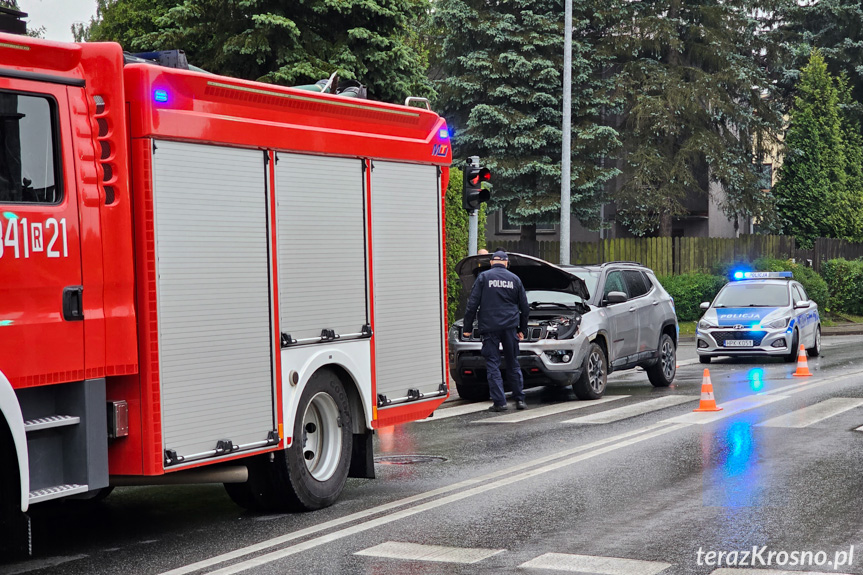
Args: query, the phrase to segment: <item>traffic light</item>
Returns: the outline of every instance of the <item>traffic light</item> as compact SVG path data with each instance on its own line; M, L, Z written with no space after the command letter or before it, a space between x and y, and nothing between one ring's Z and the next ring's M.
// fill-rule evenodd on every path
M491 178L491 174L488 168L470 165L467 165L464 169L463 208L469 211L478 210L482 202L488 201L490 197L490 193L489 189L481 187L483 182L489 182Z

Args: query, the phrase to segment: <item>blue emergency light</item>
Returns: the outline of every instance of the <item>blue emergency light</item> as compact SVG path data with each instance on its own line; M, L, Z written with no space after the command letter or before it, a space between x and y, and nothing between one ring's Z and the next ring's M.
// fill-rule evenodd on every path
M737 271L733 273L733 279L737 280L750 279L762 279L791 278L793 277L793 273L789 271L773 272L757 272L753 271L749 272Z
M448 129L444 128L443 128L439 130L439 137L442 139L448 139L449 137L449 133Z
M158 89L154 91L154 101L163 103L168 101L168 92L165 90L160 90Z

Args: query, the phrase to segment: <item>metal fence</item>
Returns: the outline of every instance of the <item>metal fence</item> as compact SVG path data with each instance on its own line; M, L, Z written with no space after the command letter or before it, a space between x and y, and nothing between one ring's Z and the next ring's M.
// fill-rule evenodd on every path
M863 243L854 243L836 239L818 238L811 250L797 250L794 237L770 235L744 235L737 238L703 238L695 237L629 238L609 239L592 242L573 242L571 246L571 264L593 264L608 261L637 261L651 268L659 275L682 274L692 272L713 273L719 266L735 261L752 261L760 257L770 257L783 259L792 258L810 265L818 272L826 260L842 257L852 259L863 257ZM560 241L518 241L498 241L489 245L490 249L502 248L508 251L532 255L554 263L559 263Z

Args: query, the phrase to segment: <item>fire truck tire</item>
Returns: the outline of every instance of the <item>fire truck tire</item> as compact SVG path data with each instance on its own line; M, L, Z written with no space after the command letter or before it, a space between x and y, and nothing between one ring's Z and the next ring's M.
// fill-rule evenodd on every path
M322 368L312 376L301 396L296 414L291 446L274 456L272 467L275 488L271 508L294 511L308 511L322 508L333 504L339 496L347 479L351 459L353 435L349 400L342 381L334 371Z
M20 492L17 464L0 466L0 559L18 559L27 557L31 555L30 529L29 518L19 509ZM11 437L6 428L2 418L0 418L0 461L14 461L15 453Z

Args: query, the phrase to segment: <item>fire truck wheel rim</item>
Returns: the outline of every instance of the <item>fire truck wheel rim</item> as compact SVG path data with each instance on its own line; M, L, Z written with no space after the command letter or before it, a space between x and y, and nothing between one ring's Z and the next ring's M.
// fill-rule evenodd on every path
M342 439L340 430L339 409L333 397L327 393L320 392L312 397L305 411L303 418L303 457L307 468L311 476L318 481L325 481L332 477L339 463Z

